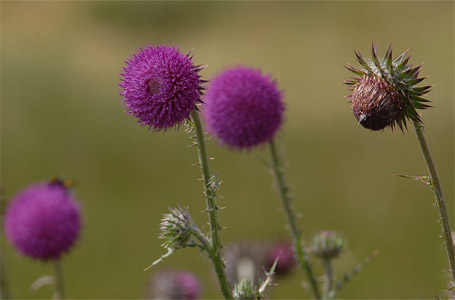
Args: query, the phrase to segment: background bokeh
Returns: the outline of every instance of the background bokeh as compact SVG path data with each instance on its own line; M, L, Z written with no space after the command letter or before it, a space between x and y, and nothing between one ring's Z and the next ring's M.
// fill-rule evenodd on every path
M179 45L183 52L193 51L197 64L209 65L202 73L206 80L227 66L239 64L260 68L275 77L284 93L287 107L286 120L280 134L288 161L287 174L295 197L294 206L301 215L299 223L307 240L318 230L335 229L347 236L350 251L335 265L338 276L378 248L382 253L339 295L344 298L433 298L447 287L447 263L432 193L423 183L399 178L393 174L426 175L426 169L413 130L370 132L357 125L345 97L349 93L341 83L351 75L342 65L355 64L353 48L369 56L372 41L378 41L381 55L392 42L395 56L408 48L415 63L425 62L422 75L431 75L425 83L437 85L429 96L435 107L423 113L429 143L439 170L453 225L454 195L454 2L149 2L107 2L103 1L59 2L9 2L1 1L1 187L7 199L29 183L60 175L77 181L76 193L84 211L84 229L78 245L64 260L67 294L73 298L142 298L151 272L142 272L144 268L165 251L157 237L159 220L169 206L188 206L196 222L208 230L198 168L190 165L197 159L194 149L184 147L191 142L183 130L154 133L135 124L135 120L125 114L120 101L118 83L124 59L142 45L159 43ZM222 180L220 205L227 207L220 212L223 244L246 239L263 240L288 236L269 173L260 160L269 158L266 147L242 153L223 149L213 141L209 145L210 155L216 158L212 165ZM28 287L39 277L53 272L49 265L20 257L2 237L2 250L7 259L8 280L15 298L49 298L52 292L50 286L33 293ZM194 271L203 280L204 298L220 298L209 263L195 248L177 252L156 268L182 268ZM300 286L304 276L296 274L273 287L273 298L298 298L311 297Z

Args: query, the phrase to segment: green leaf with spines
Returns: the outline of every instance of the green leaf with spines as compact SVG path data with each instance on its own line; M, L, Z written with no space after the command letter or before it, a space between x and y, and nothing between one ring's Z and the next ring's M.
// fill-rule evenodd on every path
M426 103L430 103L431 101L415 95L411 95L410 97L412 101L417 102Z
M419 102L415 102L414 104L413 102L413 106L418 109L426 109L432 107L432 106Z
M409 105L407 108L406 113L407 117L417 122L421 122L421 119L419 115L415 109L413 105Z
M432 90L430 89L434 86L424 86L422 87L414 87L411 89L412 91L420 94L421 95L422 95L426 94Z
M358 76L362 76L362 78L365 74L366 76L365 72L364 72L360 70L356 69L353 67L349 65L350 66L345 66L345 68L354 73L358 75Z
M354 79L355 80L351 80L347 81L349 80L343 82L343 84L350 85L350 86L354 85L358 83L358 81Z
M372 72L371 68L368 65L365 61L360 53L354 52L359 63L368 71Z
M417 77L421 67L422 67L422 64L419 65L413 68L408 71L407 72L407 77L412 77L416 78Z
M409 56L398 65L397 66L395 69L397 73L400 73L400 76L403 71L404 73L406 66L407 68L407 63L409 62L410 56Z
M377 50L374 46L373 44L372 46L372 61L373 61L375 66L379 69L381 69L381 66L379 61L377 57Z
M383 61L385 61L386 66L390 73L394 72L393 71L392 66L392 49L391 44L390 44L385 54Z
M405 80L408 85L412 87L413 86L421 82L426 79L426 77L422 77L422 78L413 79L409 80Z
M398 57L394 60L393 61L393 65L397 66L398 65L399 65L407 54L407 53L409 49L408 49L404 52Z

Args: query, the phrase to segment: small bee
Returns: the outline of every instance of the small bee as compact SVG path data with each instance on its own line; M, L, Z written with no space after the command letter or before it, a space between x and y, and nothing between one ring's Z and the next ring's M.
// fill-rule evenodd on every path
M74 187L75 183L74 181L66 179L60 178L62 177L54 176L56 177L52 177L49 182L50 185L54 185L61 186L67 189Z

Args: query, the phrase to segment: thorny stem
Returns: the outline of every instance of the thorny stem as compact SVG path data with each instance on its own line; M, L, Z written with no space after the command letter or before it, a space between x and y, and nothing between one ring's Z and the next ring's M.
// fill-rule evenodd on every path
M62 300L65 299L63 273L60 259L54 259L52 262L54 268L55 276L55 286L56 290L55 291L56 299Z
M321 299L318 285L313 273L306 254L302 244L302 236L300 230L297 228L295 215L291 206L291 197L289 193L289 189L285 181L282 163L276 149L274 140L269 141L269 145L272 163L272 169L275 179L280 199L282 203L293 240L295 253L300 269L304 270L310 282L313 294L316 299Z
M323 258L322 261L323 266L325 270L326 276L326 289L325 293L327 299L332 289L333 283L333 270L331 260L330 258Z
M215 191L211 184L211 176L209 166L209 162L206 147L205 138L198 111L194 110L192 113L192 119L194 128L197 150L198 148L199 161L201 169L207 208L207 211L209 215L209 221L211 232L210 243L211 241L210 253L210 257L214 266L221 288L223 294L226 299L233 299L231 287L227 280L224 268L225 268L222 258L221 250L222 246L220 241L219 232L220 227L217 218L217 212L218 208L215 201Z
M443 237L445 241L447 253L449 261L453 283L451 284L455 284L455 255L454 246L451 233L451 229L445 201L442 190L438 174L428 146L426 140L424 133L424 125L420 123L414 121L413 123L420 146L427 165L428 170L430 174L432 186L433 191L436 199L439 210L441 220L441 224L443 232Z

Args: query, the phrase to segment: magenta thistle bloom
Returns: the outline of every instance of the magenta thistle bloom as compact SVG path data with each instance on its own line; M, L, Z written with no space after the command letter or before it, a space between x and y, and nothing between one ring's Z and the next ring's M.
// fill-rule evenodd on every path
M284 275L289 273L294 267L296 263L294 256L294 252L291 244L286 242L278 242L270 246L266 255L266 269L270 269L278 256L279 259L276 266L275 271L277 275Z
M282 123L284 107L281 93L276 84L268 75L264 75L258 70L242 67L238 67L228 70L213 79L210 85L204 100L205 104L203 112L209 131L218 137L221 143L240 149L247 149L271 140Z
M154 296L156 300L157 299L176 299L191 300L199 298L201 295L201 287L199 281L196 276L192 273L187 271L177 271L165 270L167 271L162 271L154 275L151 280L150 290L150 294Z
M176 47L156 46L151 45L139 49L137 53L133 54L130 59L125 61L126 65L123 69L122 78L120 83L122 100L125 106L126 112L138 118L138 123L144 126L153 127L155 131L165 130L181 123L190 117L191 112L196 109L196 104L201 102L200 98L203 89L201 85L203 81L198 73L203 67L194 65L190 54L182 54Z
M77 240L81 226L81 219L79 209L68 189L63 185L56 182L50 183L39 183L31 186L21 191L12 199L6 212L4 221L7 237L19 252L33 258L45 260L58 258L64 253L70 250Z

